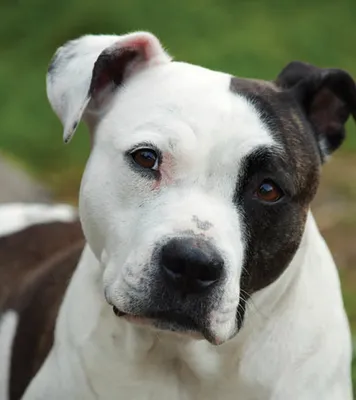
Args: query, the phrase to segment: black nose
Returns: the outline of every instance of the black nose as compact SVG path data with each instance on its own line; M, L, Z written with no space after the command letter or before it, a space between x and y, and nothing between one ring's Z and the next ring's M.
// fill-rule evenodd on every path
M175 238L166 243L162 248L160 254L160 264L162 272L167 282L174 285L175 289L185 293L195 293L208 288L221 279L223 271L224 262L222 258L210 243L200 238Z

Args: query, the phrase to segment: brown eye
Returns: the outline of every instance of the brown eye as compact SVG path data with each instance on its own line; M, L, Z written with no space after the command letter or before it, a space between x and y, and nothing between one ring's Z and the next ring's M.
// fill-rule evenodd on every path
M265 202L269 202L271 203L275 202L279 200L283 197L283 193L281 189L273 182L270 180L264 180L259 187L256 192L257 197L261 200Z
M157 170L158 168L158 157L155 151L154 151L150 149L140 149L131 153L133 160L140 166L146 169Z

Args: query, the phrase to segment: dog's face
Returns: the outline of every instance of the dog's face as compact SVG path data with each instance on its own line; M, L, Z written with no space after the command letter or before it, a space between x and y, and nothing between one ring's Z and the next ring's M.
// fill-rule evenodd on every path
M69 44L57 52L48 74L48 94L53 107L64 123L66 138L71 135L83 115L93 133L93 148L82 182L80 197L80 211L84 231L89 244L103 268L103 293L118 315L136 323L146 323L155 327L204 337L212 343L219 344L234 336L242 324L246 302L253 293L273 283L287 268L300 244L310 203L316 191L321 163L342 141L345 121L356 106L356 88L350 76L340 70L321 70L302 63L291 63L280 75L275 83L241 79L188 64L172 62L155 37L145 32L119 37L85 37Z

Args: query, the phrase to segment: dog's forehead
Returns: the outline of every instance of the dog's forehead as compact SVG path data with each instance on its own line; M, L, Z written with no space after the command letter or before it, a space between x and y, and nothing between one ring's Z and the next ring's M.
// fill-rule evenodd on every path
M268 129L274 139L289 156L292 155L294 159L303 162L308 160L317 161L319 154L316 141L311 132L310 125L307 121L293 92L281 89L274 82L252 79L244 79L236 77L232 77L230 83L230 90L240 96L243 96L254 108L258 114L260 119Z
M228 157L232 156L236 159L240 159L258 147L275 147L292 161L296 175L319 163L317 147L297 102L291 93L281 90L274 82L240 78L186 63L173 62L143 71L127 82L117 94L113 106L102 123L105 136L111 135L110 141L116 149L126 149L139 142L152 142L165 149L168 143L189 147L195 151L198 147L201 153L208 154L214 149L218 149Z
M243 144L245 151L252 147L260 145L271 145L275 142L266 125L261 119L257 110L246 97L231 90L231 75L184 63L173 62L166 65L153 68L139 74L127 82L123 89L118 92L113 105L102 124L103 130L112 134L114 142L118 142L118 146L139 140L148 140L161 141L165 140L199 142L199 146L229 146Z

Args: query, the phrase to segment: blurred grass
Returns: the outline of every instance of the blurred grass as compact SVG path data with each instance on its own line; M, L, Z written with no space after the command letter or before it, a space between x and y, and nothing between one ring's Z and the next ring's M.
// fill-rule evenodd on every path
M356 0L273 1L242 0L158 0L154 2L145 0L84 0L63 0L59 1L37 0L0 0L0 48L1 52L0 73L0 149L53 189L58 200L75 201L84 164L89 152L89 140L82 126L68 147L62 144L62 130L59 122L52 112L47 102L45 90L45 75L47 66L56 48L68 40L86 33L123 33L135 30L150 30L159 36L168 50L179 60L195 63L241 76L273 79L286 63L294 59L306 61L322 66L344 68L356 77L356 31L355 26ZM336 179L327 186L333 193L337 192L350 206L347 216L355 228L356 206L355 183L340 184L337 174L347 175L349 169L342 169L342 162L336 170ZM355 294L356 278L351 285L350 268L354 270L356 266L343 259L348 269L343 273L345 301L353 328L356 334L356 298ZM355 127L350 121L348 138L343 148L343 153L355 166L356 134ZM344 220L329 232L329 239L336 252L343 245L338 242L346 225ZM348 255L354 247L351 243L345 251Z

